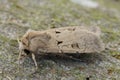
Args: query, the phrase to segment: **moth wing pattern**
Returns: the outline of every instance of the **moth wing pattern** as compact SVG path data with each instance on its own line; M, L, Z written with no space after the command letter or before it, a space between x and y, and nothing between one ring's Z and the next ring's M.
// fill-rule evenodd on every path
M52 37L51 38L47 43L47 46L45 51L49 53L49 52L54 53L92 53L99 52L103 50L103 44L101 40L99 35L96 34L96 31L93 31L93 33L91 28L91 30L77 27L68 27L70 28L66 27L68 28L53 29L45 31L46 34Z

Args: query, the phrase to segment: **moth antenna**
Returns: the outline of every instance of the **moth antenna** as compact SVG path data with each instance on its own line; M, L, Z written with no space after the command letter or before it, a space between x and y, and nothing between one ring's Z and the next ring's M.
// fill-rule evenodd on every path
M38 67L35 57L34 53L32 53L32 58L34 62L36 69L38 69Z
M18 61L19 60L20 62L21 51L19 51Z
M19 53L18 60L20 59L21 51L19 49ZM20 40L18 36L17 38L17 42L20 43Z
M18 36L17 38L17 42L20 43L20 40Z
M19 50L18 62L18 66L20 62L20 56L21 52L20 54L21 51ZM19 38L18 36L17 38L17 42L20 43Z
M21 51L19 51L18 62L18 71L20 71L20 61Z

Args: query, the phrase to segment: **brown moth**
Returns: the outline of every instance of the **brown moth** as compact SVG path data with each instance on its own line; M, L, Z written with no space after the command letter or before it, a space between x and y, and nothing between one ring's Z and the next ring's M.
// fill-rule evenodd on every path
M86 27L76 26L74 27L67 27L51 29L47 30L41 31L28 30L18 42L19 42L19 52L20 50L19 57L19 61L24 59L25 56L31 55L33 60L34 60L35 65L37 68L37 63L35 58L35 54L42 54L40 55L47 53L57 53L55 54L67 53L67 54L71 53L75 54L74 53L80 54L78 53L99 53L104 50L104 45L100 37L100 33L101 33L100 29L97 27Z

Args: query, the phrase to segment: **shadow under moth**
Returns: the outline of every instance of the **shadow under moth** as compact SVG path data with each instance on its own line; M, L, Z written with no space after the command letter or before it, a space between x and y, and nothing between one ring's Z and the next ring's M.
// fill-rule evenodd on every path
M35 54L43 54L50 53L61 54L67 53L65 54L73 53L71 54L78 53L76 54L85 53L99 53L104 50L104 45L100 37L100 33L101 33L100 29L97 27L86 27L78 26L75 26L71 27L66 27L50 29L41 31L28 30L23 36L19 41L18 39L19 47L19 52L20 50L19 57L19 63L24 58L29 55L31 55L37 69L38 66L35 58Z

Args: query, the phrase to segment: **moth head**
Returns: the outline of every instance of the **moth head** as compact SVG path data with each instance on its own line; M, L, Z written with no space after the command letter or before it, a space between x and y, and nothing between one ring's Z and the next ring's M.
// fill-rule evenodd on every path
M20 63L23 63L26 57L28 57L30 54L30 52L28 48L28 42L27 38L20 38L22 39L18 39L19 49L19 55L18 59Z

